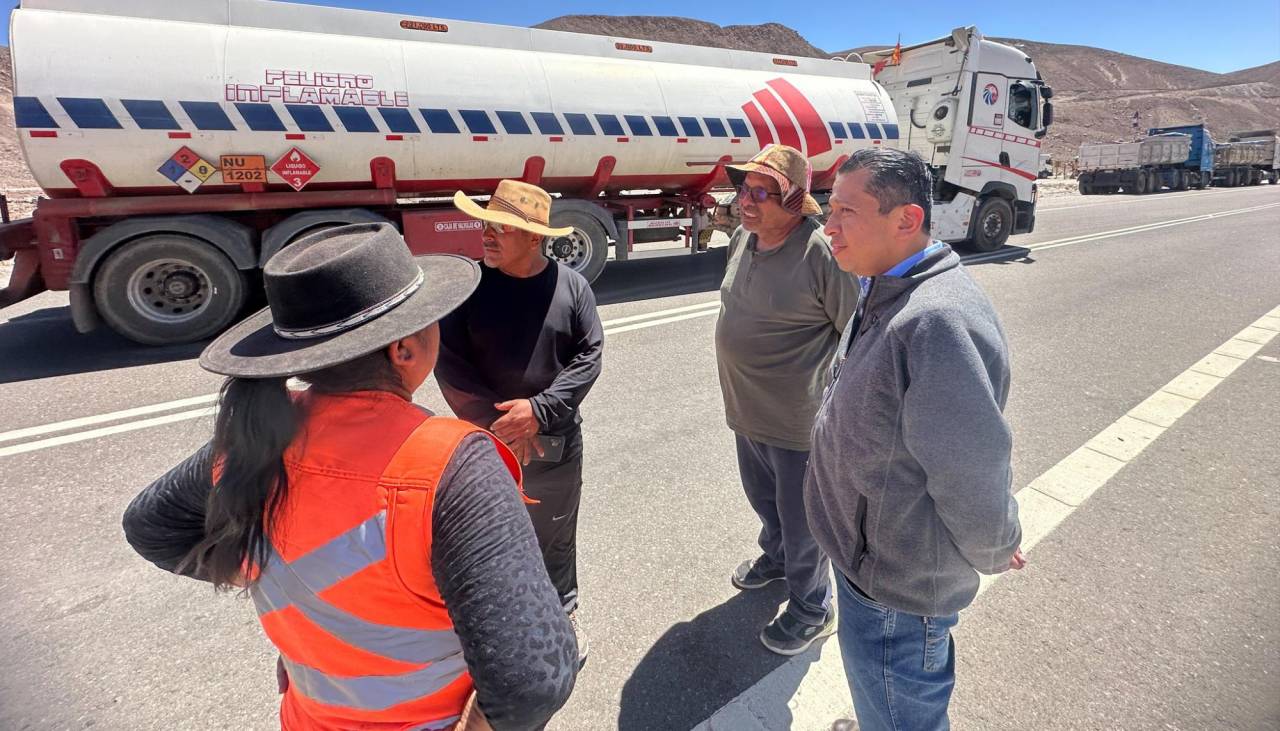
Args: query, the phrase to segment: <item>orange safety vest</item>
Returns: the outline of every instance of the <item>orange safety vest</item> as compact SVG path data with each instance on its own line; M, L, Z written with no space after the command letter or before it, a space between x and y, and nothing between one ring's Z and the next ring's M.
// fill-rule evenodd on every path
M265 632L279 650L290 681L281 703L281 726L288 731L354 729L444 730L456 723L473 687L459 642L431 572L432 512L437 483L460 442L469 434L489 432L455 419L434 416L390 393L369 391L337 395L301 394L297 400L306 423L285 456L289 492L270 537L272 554L249 590ZM521 468L511 450L489 434L519 485Z

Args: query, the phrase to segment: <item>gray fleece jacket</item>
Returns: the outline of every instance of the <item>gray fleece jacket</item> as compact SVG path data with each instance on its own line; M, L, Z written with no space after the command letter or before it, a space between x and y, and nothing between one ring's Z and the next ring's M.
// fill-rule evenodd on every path
M1002 327L988 298L964 269L949 246L921 260L905 277L875 277L837 352L834 377L816 417L805 489L808 519L815 538L837 568L868 596L891 608L916 615L939 616L954 614L972 602L979 585L978 572L992 574L1004 571L1021 540L1017 506L1011 494L1011 433L1002 413L1011 382L1008 349Z

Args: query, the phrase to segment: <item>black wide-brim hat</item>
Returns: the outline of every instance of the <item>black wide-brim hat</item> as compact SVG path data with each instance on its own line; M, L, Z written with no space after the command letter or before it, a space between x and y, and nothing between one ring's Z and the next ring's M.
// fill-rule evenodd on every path
M423 330L463 303L477 287L481 273L477 262L455 255L412 256L397 229L386 223L362 223L324 230L300 239L270 258L263 270L268 307L237 324L204 349L199 360L200 367L217 374L247 378L291 377L348 362Z

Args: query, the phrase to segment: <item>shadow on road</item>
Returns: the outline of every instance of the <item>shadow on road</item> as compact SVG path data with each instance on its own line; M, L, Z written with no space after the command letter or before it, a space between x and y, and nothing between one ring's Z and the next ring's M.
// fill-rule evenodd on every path
M139 345L116 334L104 326L87 335L75 331L68 306L50 307L19 316L0 324L0 384L192 359L198 356L206 343L156 347ZM718 248L695 256L684 254L611 263L593 285L599 304L603 305L718 290L724 272L726 248Z
M986 264L1032 264L1037 262L1031 255L1033 250L1025 247L1007 245L1001 249L988 253L972 253L962 249L958 251L962 256L962 260L965 265L970 267Z
M784 588L776 584L765 589L739 593L727 601L669 629L653 646L640 662L624 685L620 699L619 731L649 731L653 729L689 729L700 723L772 671L790 660L808 665L819 657L813 650L793 659L772 654L760 644L758 636L762 628L771 620L786 597ZM795 688L788 688L778 702L784 706ZM793 676L803 678L803 671Z
M716 247L707 252L694 255L686 253L620 262L610 262L601 275L592 286L600 306L663 297L718 291L724 275L727 247Z
M68 306L47 308L14 318L0 326L0 384L67 375L191 359L198 356L206 343L159 347L142 346L126 339L103 327L87 334L78 333L74 327Z

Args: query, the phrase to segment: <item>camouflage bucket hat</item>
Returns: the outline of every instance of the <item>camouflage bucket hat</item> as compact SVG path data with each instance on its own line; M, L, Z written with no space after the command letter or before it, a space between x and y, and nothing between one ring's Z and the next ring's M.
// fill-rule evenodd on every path
M781 188L783 208L799 215L822 215L821 207L809 193L812 177L812 169L808 161L800 151L792 147L779 144L769 144L744 164L726 166L726 173L734 187L740 186L747 173L754 172L764 174L777 180Z

